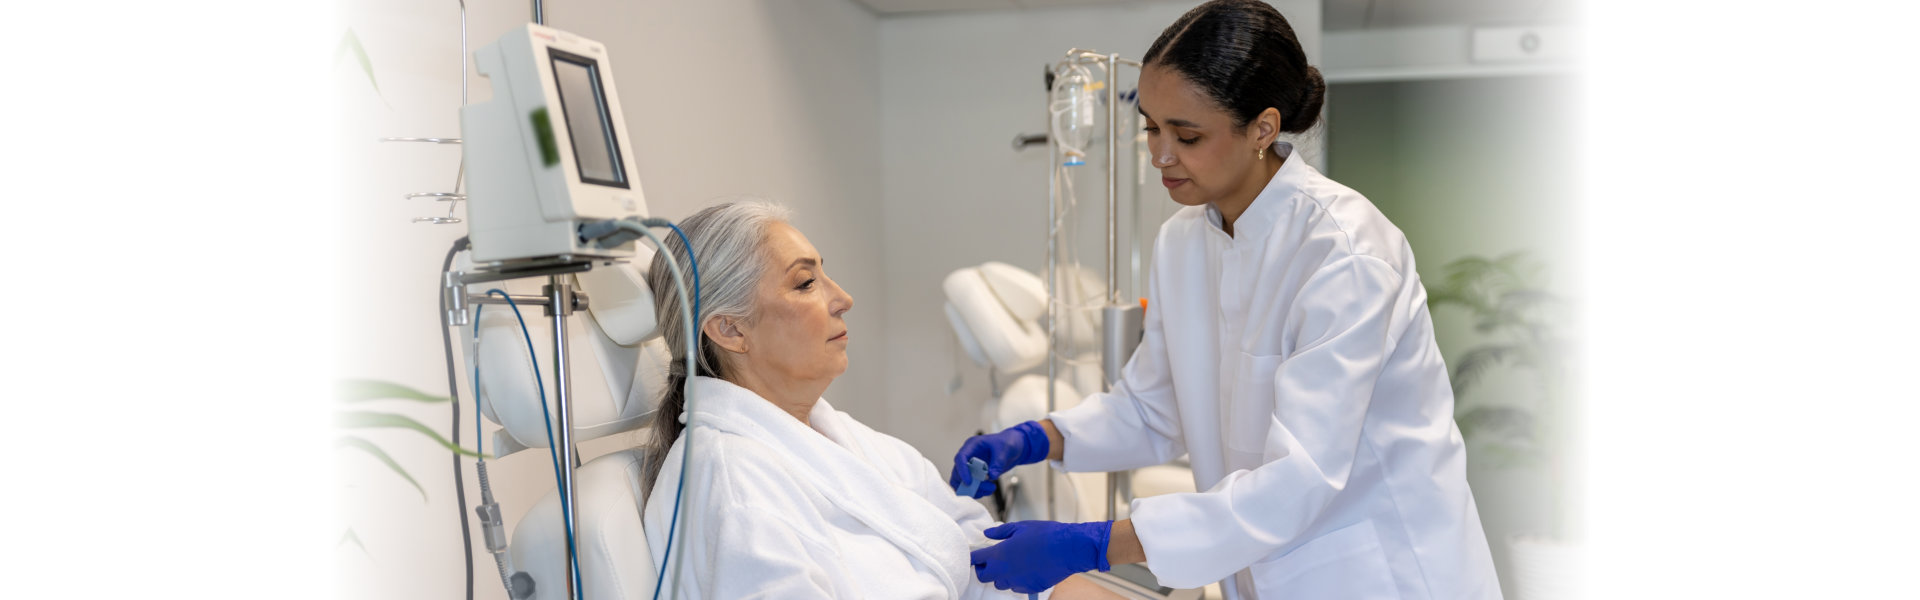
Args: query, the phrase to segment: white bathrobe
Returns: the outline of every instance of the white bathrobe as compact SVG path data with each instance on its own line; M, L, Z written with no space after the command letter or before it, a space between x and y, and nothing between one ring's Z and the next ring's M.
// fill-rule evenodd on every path
M978 582L969 563L969 548L988 544L981 531L996 524L978 502L955 494L940 471L908 444L864 426L821 399L811 411L809 427L753 392L723 380L697 376L688 429L695 449L685 484L678 538L672 552L686 577L667 580L685 598L870 598L874 599L1025 598ZM664 553L687 434L673 444L644 510L644 525L657 568Z

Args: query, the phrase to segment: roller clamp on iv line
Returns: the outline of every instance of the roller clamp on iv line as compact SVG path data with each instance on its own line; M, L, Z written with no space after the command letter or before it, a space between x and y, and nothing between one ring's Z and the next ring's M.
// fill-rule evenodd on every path
M969 478L956 491L958 496L969 497L974 496L980 486L987 478L987 464L981 459L976 457L968 459Z

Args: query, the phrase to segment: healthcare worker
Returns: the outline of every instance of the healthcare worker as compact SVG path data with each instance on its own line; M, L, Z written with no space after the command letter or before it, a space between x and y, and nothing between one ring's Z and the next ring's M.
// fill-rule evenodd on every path
M1364 196L1320 174L1276 136L1305 131L1317 121L1326 89L1282 14L1258 0L1214 0L1189 11L1165 30L1144 55L1138 98L1154 163L1180 210L1162 226L1155 246L1143 340L1110 393L1094 394L1072 409L965 441L956 455L951 483L962 483L969 458L984 459L990 479L1016 466L1048 459L1067 471L1116 471L1161 464L1187 454L1199 492L1136 499L1126 520L1084 523L1025 521L989 528L984 534L1001 542L971 553L977 578L1020 593L1046 589L1073 573L1142 561L1164 586L1190 589L1220 581L1229 598L1408 599L1500 598L1488 546L1466 478L1464 443L1452 418L1453 399L1409 243Z

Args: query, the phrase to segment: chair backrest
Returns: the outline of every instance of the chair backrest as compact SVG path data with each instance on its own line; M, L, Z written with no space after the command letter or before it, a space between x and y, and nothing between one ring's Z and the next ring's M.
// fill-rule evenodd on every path
M1046 313L1046 296L1044 282L1032 274L1004 263L989 262L979 266L963 268L950 273L942 283L947 300L944 308L950 323L964 348L976 364L1010 374L1027 370L1045 361L1047 347L1046 332L1037 322Z
M644 425L663 388L670 351L656 335L651 293L647 291L643 272L633 263L602 265L578 276L578 284L588 295L588 309L567 320L571 350L570 371L575 374L571 397L575 441L585 441L636 429ZM479 342L474 344L471 333L460 336L468 363L481 365L477 392L483 416L503 426L489 450L501 457L526 448L545 448L549 446L547 430L554 406L551 355L551 320L542 316L540 307L521 307L527 332L509 308L492 304L479 317ZM539 294L540 283L531 279L469 286L470 293L483 293L492 286L513 294ZM599 366L600 379L586 382L587 364ZM540 355L540 369L536 372L526 337L531 334L533 350ZM593 358L592 362L582 359L582 346ZM595 387L604 382L604 393Z
M664 386L670 351L657 335L653 301L642 267L652 253L644 252L631 263L598 265L574 278L588 298L588 309L566 320L574 385L571 398L575 443L631 431L647 424ZM574 470L576 539L583 596L597 600L645 600L652 597L656 575L653 558L642 525L641 467L644 451L633 448L598 457ZM468 330L461 337L469 365L480 364L477 394L483 415L502 426L486 450L497 456L549 445L546 428L554 405L551 354L551 322L539 307L521 307L528 332L507 306L491 305L479 317L478 344ZM508 551L514 568L533 577L535 600L568 600L567 536L559 496L550 479L512 484L548 487L547 493L514 523ZM533 279L469 286L472 294L496 287L513 294L538 294L542 282ZM525 336L529 335L540 360L539 383ZM602 377L591 378L594 365Z
M576 469L576 533L583 597L598 600L650 600L656 580L655 560L643 531L640 469L644 456L643 450L632 449L601 456ZM517 522L509 548L514 568L529 574L535 582L534 600L567 600L566 535L557 492L550 491Z

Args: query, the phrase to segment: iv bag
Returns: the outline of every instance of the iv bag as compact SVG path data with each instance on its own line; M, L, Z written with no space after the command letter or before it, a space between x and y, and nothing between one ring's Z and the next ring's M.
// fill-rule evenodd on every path
M1052 117L1051 134L1058 144L1065 158L1064 164L1068 166L1084 165L1088 147L1092 139L1096 122L1098 92L1104 88L1104 84L1095 80L1090 70L1085 65L1073 64L1062 68L1055 80L1049 106Z

